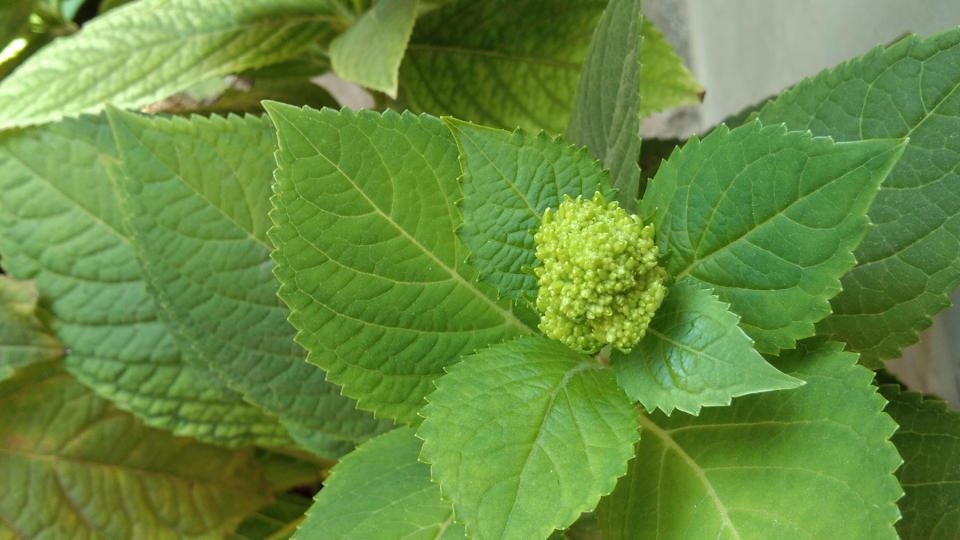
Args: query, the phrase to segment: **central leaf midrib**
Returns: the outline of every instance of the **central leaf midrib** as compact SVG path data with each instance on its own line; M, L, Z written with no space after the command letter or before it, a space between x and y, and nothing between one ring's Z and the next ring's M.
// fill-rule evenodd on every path
M527 467L530 463L530 456L535 448L539 447L539 443L544 433L544 429L547 423L547 417L553 409L557 397L560 392L564 390L573 377L580 373L590 369L599 369L600 365L589 361L582 361L565 372L564 375L554 388L550 392L550 396L548 401L544 407L536 436L530 445L520 470L517 476L514 493L514 502L504 522L504 528L501 534L508 530L514 511L517 507L516 502L520 487L520 481L525 475Z
M676 276L676 281L680 280L700 265L718 254L728 250L751 234L761 229L774 220L782 216L796 205L805 201L810 197L814 196L827 187L844 179L858 169L864 167L863 162L854 169L850 170L842 176L820 185L811 191L798 197L762 221L745 230L736 237L726 242L705 254L695 254L693 258ZM703 230L704 238L711 230ZM690 183L687 187L688 192L694 186ZM860 213L850 215L864 217Z
M542 221L542 217L538 211L531 205L525 194L521 192L515 182L511 181L489 154L480 145L476 143L472 137L462 130L457 130L463 137L468 138L480 154L482 154L488 163L497 173L501 178L514 192L524 203L531 214L536 218L538 222ZM518 160L519 163L519 155Z
M296 124L285 118L287 124L291 127L314 149L315 153L336 170L370 206L374 211L409 242L417 248L452 277L456 281L498 313L499 313L506 323L519 329L524 333L532 333L531 329L508 311L498 305L452 268L427 249L389 216L384 213L360 188L350 176L320 150L314 143Z
M730 530L736 539L741 539L740 534L730 519L726 508L704 471L697 463L670 435L651 420L644 414L638 414L638 420L642 427L650 432L660 439L665 447L672 451L685 462L698 478L706 490L706 494L714 504L720 516L723 526Z
M244 233L247 237L268 250L273 248L267 240L258 238L252 231L248 230L207 197L205 193L186 180L179 170L174 170L164 162L161 158L152 148L145 145L139 136L133 132L129 123L121 119L136 144L150 155L158 165L164 168L169 173L169 179L155 182L136 181L142 185L148 184L162 184L169 181L177 182L187 188L207 203L208 207L212 208L231 224ZM221 160L230 170L233 178L239 185L243 186L239 176L233 166L225 160ZM252 217L255 213L255 210L247 207ZM179 232L168 229L173 233L180 236ZM122 144L117 141L118 150ZM219 155L215 148L210 148ZM155 215L154 217L159 223L159 219Z

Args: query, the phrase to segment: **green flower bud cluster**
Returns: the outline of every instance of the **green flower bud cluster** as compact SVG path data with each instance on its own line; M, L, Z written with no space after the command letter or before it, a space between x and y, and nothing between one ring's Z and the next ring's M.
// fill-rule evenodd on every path
M542 265L534 268L539 287L536 305L542 316L539 327L547 336L560 341L577 350L592 353L608 343L627 353L643 337L654 314L665 296L665 270L657 265L658 249L654 243L654 228L620 208L616 202L609 202L598 192L590 199L565 197L554 214L549 208L545 213L539 230L535 235L536 255Z

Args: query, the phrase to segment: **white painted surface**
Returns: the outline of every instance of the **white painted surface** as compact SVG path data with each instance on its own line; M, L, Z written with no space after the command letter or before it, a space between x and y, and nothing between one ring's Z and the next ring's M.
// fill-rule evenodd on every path
M702 129L714 125L725 117L780 91L823 69L864 53L878 44L888 44L909 31L925 36L960 25L960 0L687 0L687 7L691 68L707 91L701 114Z

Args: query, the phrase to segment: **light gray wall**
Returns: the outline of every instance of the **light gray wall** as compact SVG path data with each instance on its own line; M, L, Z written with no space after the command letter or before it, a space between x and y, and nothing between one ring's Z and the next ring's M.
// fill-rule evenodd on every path
M925 36L960 25L960 0L688 0L687 7L691 67L707 91L701 112L702 127L712 126L725 117L784 89L805 77L814 75L823 69L864 53L878 44L888 44L909 31Z

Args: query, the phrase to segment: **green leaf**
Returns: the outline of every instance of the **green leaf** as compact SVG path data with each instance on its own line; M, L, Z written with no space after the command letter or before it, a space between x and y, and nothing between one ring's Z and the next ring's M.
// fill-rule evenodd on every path
M438 115L450 115L511 130L518 127L531 131L542 129L562 134L573 106L579 72L587 51L593 29L607 2L599 0L494 0L490 1L460 0L430 12L418 21L400 69L401 96L411 109Z
M330 42L330 58L333 71L342 78L378 91L383 92L396 99L400 65L416 19L418 1L414 0L379 0L344 33Z
M644 40L641 52L640 89L640 101L639 116L644 117L662 110L700 103L704 90L676 54L673 48L648 19L644 19L642 31Z
M293 494L283 493L277 495L276 502L258 511L244 520L233 533L226 536L227 540L285 540L290 538L304 519L304 514L312 502L309 498Z
M173 436L169 433L147 428L130 414L117 409L59 369L55 362L28 367L0 384L0 476L5 482L0 494L0 538L221 538L248 514L270 501L268 486L248 451L229 450Z
M140 0L97 17L75 34L55 41L30 58L0 84L0 128L43 123L66 116L99 110L108 101L119 107L137 107L151 103L210 78L278 62L296 55L326 29L326 4L312 0Z
M882 411L885 401L871 384L873 372L856 365L856 355L842 352L842 343L802 343L797 350L785 351L775 366L807 383L794 390L764 393L737 398L730 407L705 409L698 417L676 414L666 418L661 412L641 417L642 437L626 477L622 478L613 494L602 500L597 512L606 539L658 538L665 539L767 538L870 539L897 538L893 525L900 516L895 503L902 493L893 473L901 461L889 439L897 425Z
M831 302L833 314L818 325L817 332L846 342L869 366L878 367L883 360L899 356L902 348L917 341L917 333L931 324L930 317L950 305L948 296L960 283L960 141L955 136L960 130L960 28L925 39L912 36L888 48L876 48L868 54L804 82L763 108L759 117L766 122L786 122L791 129L811 130L814 134L831 136L839 141L908 136L910 141L901 160L889 175L868 214L874 225L855 253L858 265L842 279L843 292Z
M307 79L324 74L330 70L330 64L327 47L318 42L314 42L302 50L299 54L287 60L259 68L251 69L238 73L240 78L259 80L266 79Z
M359 407L408 423L420 422L416 413L444 366L485 345L529 330L494 293L475 283L476 272L465 264L466 251L454 232L460 225L457 150L449 130L436 117L386 113L302 109L269 102L265 105L277 128L279 141L277 181L271 216L276 226L269 233L275 247L276 274L282 284L279 295L292 310L290 319L298 331L297 339L309 352L308 360L326 369L330 380L342 385L344 394L359 400Z
M701 407L729 405L733 397L755 393L794 388L803 382L780 372L769 364L753 347L750 339L738 326L739 317L728 310L729 305L720 301L710 292L702 288L696 280L685 279L670 288L668 295L652 320L645 337L627 355L614 349L611 359L618 382L630 397L651 411L658 408L669 415L676 409L696 415L700 413Z
M528 336L484 349L448 369L449 373L438 381L437 390L429 396L418 435L425 440L421 458L432 465L432 474L445 496L454 502L457 518L465 523L471 538L546 538L553 529L567 527L584 511L593 509L601 495L611 492L619 476L623 475L638 437L635 407L619 387L612 372L590 357L578 354L557 342L538 336Z
M350 452L355 446L356 442L331 436L296 423L281 421L292 439L302 448L307 450L319 457L329 459L336 459Z
M453 506L442 499L440 487L430 481L430 468L417 460L422 445L411 428L401 427L362 444L333 468L330 476L316 498L296 536L302 539L393 539L452 540L465 538L463 527L453 523Z
M43 299L45 321L70 353L65 361L68 370L107 399L145 419L148 425L170 429L177 433L224 444L290 444L284 429L272 418L246 403L217 380L199 360L181 353L174 336L167 329L138 267L103 160L114 164L117 153L109 125L104 117L84 117L39 128L5 133L0 138L0 246L5 270L18 279L33 279Z
M639 127L641 48L644 38L641 30L643 22L640 0L611 0L595 30L579 80L574 109L567 126L566 137L572 143L587 147L595 158L611 171L612 185L619 190L622 207L635 213L639 178L638 158L640 146Z
M509 132L448 119L447 124L457 142L463 174L463 201L459 204L464 216L464 226L458 233L470 252L470 260L485 281L493 286L504 296L511 298L535 297L537 291L536 278L530 273L524 272L523 267L537 264L533 235L539 227L543 212L549 207L556 209L565 195L590 197L598 190L610 200L615 200L615 193L610 189L609 175L586 151L566 144L563 140L543 133L532 135L521 131Z
M37 305L39 294L33 282L19 282L4 275L0 275L0 382L11 375L16 368L30 364L59 359L64 353L64 349L51 334L36 314Z
M933 398L925 398L918 393L901 391L899 385L882 385L879 390L889 401L886 410L900 426L892 439L905 462L896 474L905 493L899 504L904 519L897 523L897 530L903 540L934 540L955 538L960 526L960 413L949 409L944 401Z
M272 275L271 244L267 238L275 134L269 119L253 117L153 119L109 108L107 113L123 163L123 174L118 180L118 192L135 251L158 302L180 334L231 388L243 394L245 399L285 421L319 434L357 441L389 428L391 424L356 409L355 401L340 396L340 388L326 381L323 371L305 362L305 351L294 342L295 329L286 321L289 312L277 296L278 284Z
M895 141L881 140L838 144L800 132L788 132L781 126L766 126L756 122L729 132L723 125L701 141L693 138L661 166L641 202L640 216L655 223L658 241L669 274L678 280L688 276L700 281L742 317L741 326L756 342L757 351L773 354L792 347L797 340L814 335L814 323L830 313L828 300L841 290L839 278L856 264L851 252L860 242L870 225L865 215L883 180L903 151L904 145Z
M0 50L3 50L6 45L20 34L26 25L37 1L38 0L5 0L4 5L0 6Z

